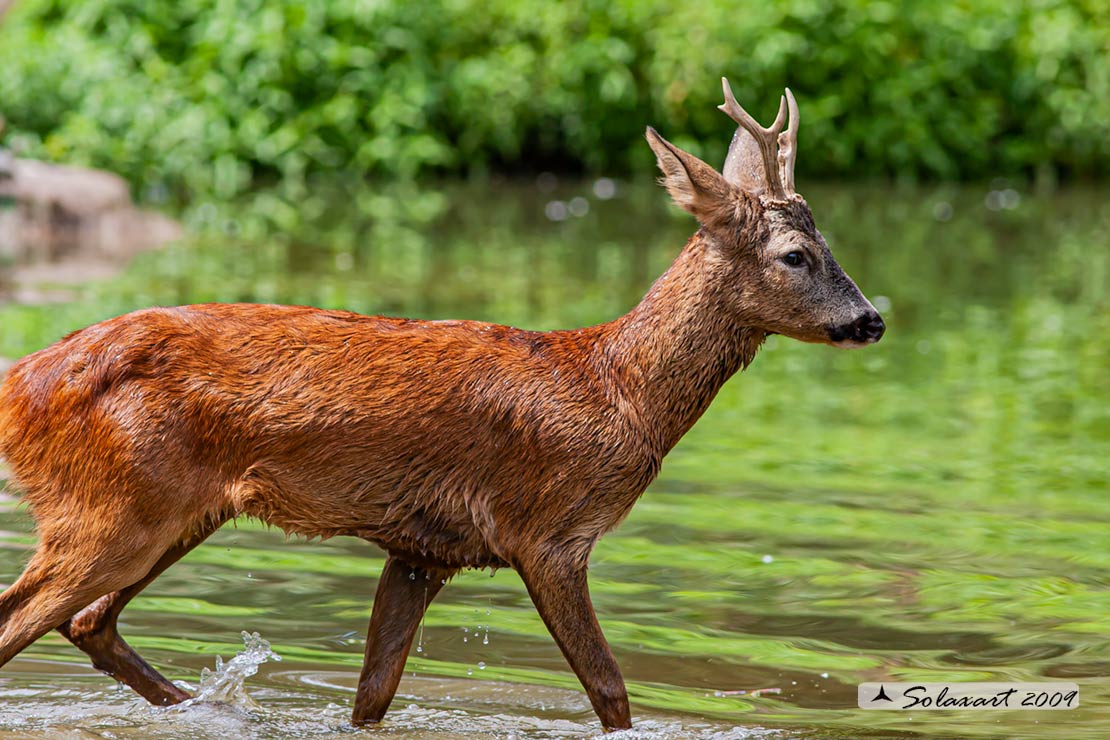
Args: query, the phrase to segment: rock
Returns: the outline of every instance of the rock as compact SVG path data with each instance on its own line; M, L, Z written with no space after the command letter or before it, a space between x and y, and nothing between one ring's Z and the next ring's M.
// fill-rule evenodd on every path
M79 217L86 216L117 208L131 207L130 193L127 184L121 177L104 171L51 164L31 159L13 159L9 165L10 177L0 180L0 197L7 196L21 202L48 205L63 209L68 213Z
M111 173L90 169L57 165L27 159L9 158L6 164L0 160L0 167L8 176L0 176L0 264L15 265L6 282L17 286L30 280L30 276L20 272L62 269L71 274L73 264L86 263L117 266L140 251L157 247L182 236L182 229L177 222L158 213L135 208L131 202L129 188L123 179Z

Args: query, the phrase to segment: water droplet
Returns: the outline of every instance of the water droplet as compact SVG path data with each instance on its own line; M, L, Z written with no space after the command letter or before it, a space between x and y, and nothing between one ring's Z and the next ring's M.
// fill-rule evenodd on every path
M825 679L829 678L829 673L825 672L824 672L820 674L822 678L826 678Z
M467 669L467 674L468 676L473 675L473 670L471 669Z
M871 301L877 311L881 313L889 312L892 306L892 303L890 298L884 295L877 295Z
M771 564L774 560L773 555L766 554L761 557L761 562L765 564Z
M410 573L409 578L411 580L415 581L416 577L415 571L414 571Z
M480 661L477 665L478 666L479 670L483 670L486 668L486 664L484 662Z
M933 216L936 221L943 222L949 221L953 215L953 208L948 202L942 201L935 204L933 208Z
M422 653L423 651L423 647L422 645L418 645L416 649L416 650L418 653Z
M489 639L488 632L484 635L483 640L483 645L488 645L489 643Z
M468 641L468 637L464 636L463 641L465 643L469 642Z
M272 651L269 643L257 634L243 631L241 635L244 645L244 649L226 663L217 655L215 672L206 668L202 669L200 683L194 699L190 699L176 706L186 708L200 702L216 702L244 706L250 706L251 700L244 687L245 681L256 673L259 665L269 660L280 661L281 657Z
M603 177L595 181L593 185L593 191L596 197L602 200L607 200L613 198L616 193L616 184L612 179Z
M568 205L568 209L571 215L579 218L585 216L589 210L589 203L585 198L578 196L571 199Z
M563 221L568 217L567 205L563 201L555 200L547 203L545 207L545 215L549 220L558 222Z

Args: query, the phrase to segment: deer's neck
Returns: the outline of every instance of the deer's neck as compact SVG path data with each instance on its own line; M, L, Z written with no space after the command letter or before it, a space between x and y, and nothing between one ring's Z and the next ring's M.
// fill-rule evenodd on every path
M671 267L660 277L637 307L613 323L605 348L609 361L653 446L661 456L671 449L700 417L727 379L751 362L766 335L762 329L740 326L725 304L724 292L741 287L720 285L707 235L701 230L689 242Z

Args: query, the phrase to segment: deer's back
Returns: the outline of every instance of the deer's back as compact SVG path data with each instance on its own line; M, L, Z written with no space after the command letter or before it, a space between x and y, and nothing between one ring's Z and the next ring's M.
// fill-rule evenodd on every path
M500 564L515 557L523 543L556 537L589 544L620 519L657 470L607 379L591 331L538 333L475 322L422 322L295 307L219 304L139 311L83 329L14 365L0 390L0 446L35 508L128 499L151 516L255 515L288 531L311 535L357 534L412 558L456 565Z

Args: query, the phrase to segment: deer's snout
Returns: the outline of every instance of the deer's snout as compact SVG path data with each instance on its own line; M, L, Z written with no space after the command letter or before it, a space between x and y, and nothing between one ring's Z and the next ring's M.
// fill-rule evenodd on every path
M879 314L872 309L855 320L846 324L830 327L827 332L832 343L847 346L858 346L875 343L882 337L885 331L885 324Z

